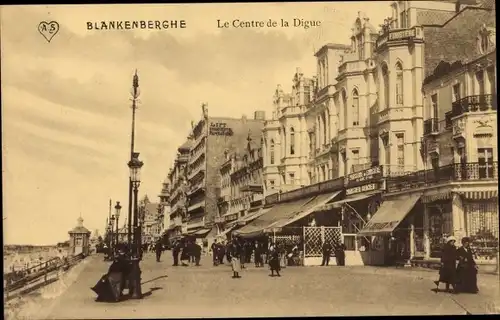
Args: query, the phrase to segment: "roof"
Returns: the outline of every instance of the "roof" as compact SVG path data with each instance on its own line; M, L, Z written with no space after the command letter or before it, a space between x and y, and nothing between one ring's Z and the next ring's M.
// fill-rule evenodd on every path
M329 49L342 49L340 50L350 49L351 47L350 45L333 43L328 43L324 45L315 53L315 56L319 55L321 52L328 48Z
M425 27L424 31L426 44L424 49L425 59L425 75L424 79L433 73L435 69L441 61L452 63L459 61L465 63L482 55L477 51L477 36L483 24L489 27L496 27L495 11L476 7L467 7L441 27ZM467 25L467 29L462 27Z
M456 12L450 11L440 11L429 9L418 9L417 14L417 25L442 25L456 14Z
M79 234L86 233L90 234L91 232L86 228L82 226L78 226L74 228L70 231L68 232L71 234L77 234L77 233Z
M158 209L158 203L147 203L145 207L146 212L152 213L156 213Z

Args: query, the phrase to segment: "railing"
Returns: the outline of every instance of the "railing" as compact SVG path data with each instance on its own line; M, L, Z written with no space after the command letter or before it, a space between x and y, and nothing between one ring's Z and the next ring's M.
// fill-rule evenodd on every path
M498 169L497 162L484 164L476 163L453 164L441 167L435 169L423 170L399 176L400 177L387 177L387 192L394 192L423 187L445 182L458 181L483 180L498 180Z
M445 119L444 123L445 125L445 129L451 129L453 124L452 122L452 118L453 114L452 111L449 111L445 113Z
M195 177L202 172L205 172L205 166L202 164L197 168L191 171L188 176L188 179L191 180Z
M424 135L428 135L434 133L438 133L439 131L439 119L437 118L431 118L424 121Z
M480 112L497 110L497 103L496 96L489 94L483 95L475 95L466 97L456 101L452 103L452 117L456 117L465 113L472 112Z
M48 278L49 274L54 273L61 269L66 270L73 266L85 257L82 253L81 254L67 258L62 258L56 257L32 267L16 272L9 273L4 275L4 295L6 299L12 298L13 291L18 291L21 295L49 283L49 279ZM51 279L53 283L58 277L57 276Z

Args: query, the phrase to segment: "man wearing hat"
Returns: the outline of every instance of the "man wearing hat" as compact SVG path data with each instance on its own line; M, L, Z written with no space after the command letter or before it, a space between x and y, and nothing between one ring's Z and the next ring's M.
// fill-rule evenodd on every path
M438 290L440 282L445 283L447 292L450 292L450 284L453 288L453 292L456 292L456 268L457 254L457 250L455 246L456 238L452 236L448 236L442 250L441 257L441 266L439 272L439 280L434 282Z

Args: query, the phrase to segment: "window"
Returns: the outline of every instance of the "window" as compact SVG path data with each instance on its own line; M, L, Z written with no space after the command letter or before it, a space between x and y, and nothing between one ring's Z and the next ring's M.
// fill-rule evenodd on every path
M292 172L291 172L287 175L289 175L289 181L291 185L292 183L292 186L295 182L295 174Z
M404 137L404 133L398 133L397 135L396 133L396 137L397 143L396 141L397 147L397 163L398 167L404 170L405 162L405 152L404 148L405 146Z
M461 87L460 83L456 83L458 84L453 85L453 102L457 101L461 99Z
M467 220L467 234L472 240L471 246L480 260L494 260L496 257L496 250L498 242L499 230L498 208L496 202L476 201L464 204Z
M438 99L437 94L433 94L431 97L431 109L432 118L437 119L438 117Z
M359 163L359 150L352 150L352 163L353 167L354 165L358 165Z
M310 86L304 86L304 104L308 104L311 100L310 90Z
M293 155L295 154L295 134L293 126L291 129L290 127L290 154Z
M479 148L478 151L478 162L479 174L479 178L492 178L493 176L493 149L491 148Z
M347 126L347 95L344 89L342 92L343 111L344 115L343 115L344 120L343 123L344 125L344 129L347 128L348 124Z
M407 27L406 20L406 11L403 10L400 14L400 18L401 28L405 28Z
M327 117L325 113L323 113L322 118L323 136L323 144L326 145L327 143L328 138L327 127Z
M487 32L483 32L481 35L481 51L482 53L486 53L488 49L489 41L489 37Z
M353 126L359 126L359 98L358 91L355 89L353 92L352 96L353 96L352 114L353 118Z
M275 140L271 139L270 146L270 164L274 164L275 162L275 152L274 147L275 149L274 141Z
M384 107L387 108L389 107L390 101L389 102L390 93L389 72L387 67L388 66L384 64L382 68L383 86L384 86L383 90L384 94Z
M403 105L403 89L404 91L403 82L403 70L402 65L398 62L396 65L396 104L399 105Z
M361 36L359 36L357 40L357 44L358 46L357 51L358 49L358 54L359 60L364 60L364 55L363 44Z
M485 93L484 73L485 72L481 70L476 73L477 86L477 90L476 94L479 95L484 95Z
M434 170L438 170L439 168L439 157L431 157L431 165Z

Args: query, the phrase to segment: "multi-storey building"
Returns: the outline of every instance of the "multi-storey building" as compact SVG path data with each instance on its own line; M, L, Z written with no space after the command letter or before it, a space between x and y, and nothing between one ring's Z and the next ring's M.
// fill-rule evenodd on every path
M276 192L296 189L310 182L307 174L308 166L308 154L307 123L304 114L308 104L310 103L314 83L313 79L305 78L299 67L293 78L291 93L285 93L279 84L276 90L274 97L274 107L272 118L266 122L263 132L264 144L263 151L266 161L263 172L264 192L267 195Z
M220 190L220 166L225 160L225 153L232 153L241 146L245 146L249 131L253 139L260 139L265 113L257 111L254 115L254 119L249 119L245 116L239 119L222 117L209 117L206 104L202 105L203 117L192 129L193 144L191 148L188 164L188 181L189 185L188 202L187 232L193 235L205 238L212 229L211 238L216 236L218 230L214 227L218 213L218 201Z
M160 236L165 236L170 225L170 203L169 194L170 186L168 181L164 181L162 185L161 191L158 197L159 197L160 201L159 206L159 213L158 217L160 228Z
M446 92L446 84L458 70L471 70L473 57L463 56L474 52L470 47L456 48L464 41L480 42L479 30L471 37L469 27L490 23L482 28L482 37L494 34L494 9L491 1L462 1L458 4L450 1L396 1L391 4L394 13L384 23L378 32L365 15L360 13L353 26L350 46L330 44L323 47L316 53L318 64L317 87L313 92L312 103L301 116L306 116L308 125L310 182L323 182L273 198L277 207L294 203L294 199L310 197L324 189L330 191L340 186L339 179L343 179L344 199L317 209L301 210L308 214L317 210L330 211L340 209L343 222L338 221L344 235L352 237L346 244L360 262L380 263L402 258L428 257L431 250L424 238L428 238L429 222L423 215L425 205L436 198L429 188L415 190L418 194L394 191L398 181L419 181L427 186L438 181L428 181L419 173L433 164L437 167L467 151L469 159L477 159L483 176L495 173L495 147L488 147L488 139L478 139L478 144L454 142L455 146L441 148L438 154L445 159L437 160L436 144L430 137L436 122L430 118L445 118L444 113L449 110L448 122L467 123L463 118L472 119L474 115L462 116L457 115L470 112L470 102L455 103L453 107L431 109L435 114L424 110L423 81L431 75L442 60L449 62L450 73L424 88L440 86ZM495 64L479 74L467 77L463 84L470 90L462 92L457 86L456 91L468 95L479 94L476 105L487 114L490 107L496 109L496 101L484 95L494 92L492 76ZM276 156L276 151L289 148L290 141L279 139L280 145L277 149L279 121L275 121L264 129L264 135L275 132L273 145L266 144L264 153L265 179L276 172L276 168L269 168L271 155ZM494 203L496 195L490 188L493 182L489 180L483 190L492 192L468 193L469 197L482 197ZM240 234L256 234L256 229L269 230L267 218L247 230L241 230ZM428 92L428 103L444 103L438 95ZM484 207L486 217L498 216L497 211ZM443 133L438 140L450 144L452 137ZM275 227L296 221L294 217L286 223L271 224ZM356 253L359 248L370 248L370 252ZM479 210L476 204L465 211ZM454 195L452 205L460 206ZM485 84L473 86L474 81ZM462 60L462 68L455 60ZM496 138L496 130L490 135ZM451 147L455 153L451 158ZM454 209L454 215L461 210ZM429 120L424 124L424 116Z
M263 161L261 143L261 139L254 141L249 134L247 143L247 147L228 156L228 160L221 166L221 203L225 209L224 214L221 213L222 221L225 232L229 232L234 227L238 224L243 224L257 217L262 206L263 202L263 190L262 177ZM224 199L229 198L226 203Z
M146 194L140 202L139 207L140 220L142 228L142 243L150 243L154 241L159 238L161 230L161 223L158 217L160 216L159 203L154 203L150 201Z
M176 157L174 161L173 165L168 174L168 179L170 187L169 193L170 213L170 221L168 229L169 231L169 239L172 240L181 236L183 232L183 219L187 219L187 193L188 189L187 172L189 156L192 144L192 138L190 135L187 140L178 148Z

